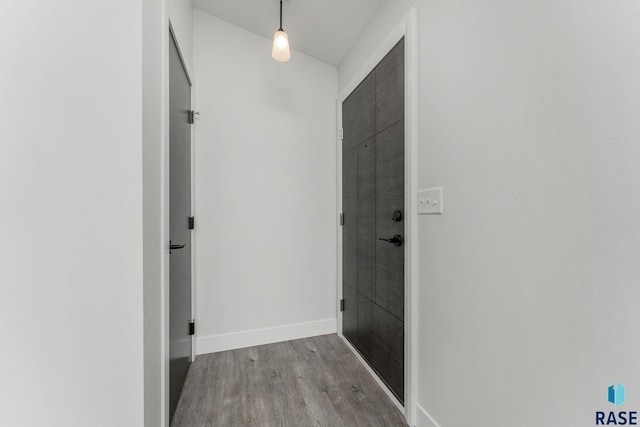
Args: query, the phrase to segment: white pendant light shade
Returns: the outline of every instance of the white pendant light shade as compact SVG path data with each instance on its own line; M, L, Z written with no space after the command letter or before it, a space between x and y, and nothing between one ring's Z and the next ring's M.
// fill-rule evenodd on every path
M282 23L282 0L280 0L280 25L278 29L274 35L274 39L272 51L272 58L279 62L286 62L290 60L290 53L289 42L287 33L283 30Z
M290 53L289 42L287 33L280 29L274 34L274 38L272 52L272 58L279 62L285 62L290 60Z

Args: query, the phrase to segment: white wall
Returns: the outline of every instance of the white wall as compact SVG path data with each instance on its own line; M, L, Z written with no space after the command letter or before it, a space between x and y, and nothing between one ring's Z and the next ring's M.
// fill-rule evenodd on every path
M337 83L337 69L293 50L290 63L277 63L271 59L271 41L199 11L195 11L195 67L197 108L201 113L196 122L196 264L198 352L214 351L229 346L254 344L263 340L284 339L296 334L335 332L336 304L335 276L336 272L336 197L335 102ZM293 324L299 326L246 334L241 333L249 330L281 327Z
M0 404L3 426L139 426L143 424L142 231L142 97L141 70L142 1L89 2L76 0L29 2L11 0L0 3L0 14L4 19L0 50L4 65L0 69L0 220L0 334L3 343L0 353Z
M167 12L180 48L180 50L189 72L191 75L193 68L193 4L192 0L165 0L167 7Z
M486 2L420 0L420 84L419 187L445 186L445 215L420 217L419 230L420 276L418 426L432 426L428 413L443 427L488 426L567 426L594 425L595 411L611 409L606 400L606 388L616 380L627 386L627 410L637 410L640 386L638 330L640 229L637 212L640 208L640 144L640 87L635 83L640 72L640 3L598 1L587 6L575 0L515 3L497 0ZM395 25L377 14L339 69L339 88L343 88ZM396 17L390 10L381 14Z
M640 300L640 225L637 214L640 209L640 84L640 3L619 0L585 3L577 0L512 2L496 0L480 3L469 0L446 2L421 0L420 187L445 186L445 215L420 218L421 291L420 344L421 364L419 401L443 427L470 426L594 426L594 411L611 409L606 400L607 387L617 380L628 387L626 410L640 409L640 343L638 339Z
M380 6L363 30L341 63L338 69L338 93L341 93L352 81L359 73L363 67L386 39L394 28L407 14L411 6L416 6L419 0L388 0L382 2Z
M163 351L165 329L164 308L165 301L163 293L167 285L164 272L167 253L164 241L166 237L165 231L164 202L163 155L167 145L165 113L166 105L166 73L169 30L166 20L165 1L143 0L143 225L144 285L144 420L146 427L156 427L167 425L165 401L166 369L164 362L166 356Z

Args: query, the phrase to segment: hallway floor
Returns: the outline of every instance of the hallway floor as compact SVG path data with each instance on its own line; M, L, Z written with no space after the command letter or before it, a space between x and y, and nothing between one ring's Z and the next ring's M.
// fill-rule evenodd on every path
M190 369L173 422L171 427L241 427L245 426L284 427L340 426L385 427L406 426L403 415L340 338L334 334L198 356Z

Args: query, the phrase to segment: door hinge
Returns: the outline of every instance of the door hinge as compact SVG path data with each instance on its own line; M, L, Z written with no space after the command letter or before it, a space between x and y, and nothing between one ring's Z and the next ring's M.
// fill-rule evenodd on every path
M195 320L191 320L189 323L189 335L195 335Z
M343 128L339 128L338 131L338 138L339 140L343 140L344 137L344 133Z
M190 230L194 230L195 226L195 218L192 216L191 215L188 219L188 229Z
M200 115L200 112L197 112L193 110L189 110L188 113L188 123L190 124L194 124L195 120L195 115Z
M344 299L340 299L339 304L340 312L344 312L345 304L345 303Z
M339 221L340 225L340 226L344 226L344 213L340 213Z

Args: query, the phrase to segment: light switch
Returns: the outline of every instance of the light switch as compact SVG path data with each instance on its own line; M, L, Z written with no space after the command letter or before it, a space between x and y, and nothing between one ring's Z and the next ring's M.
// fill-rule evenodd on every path
M418 214L443 214L443 191L442 187L437 187L439 188L435 188L420 190L418 192Z

